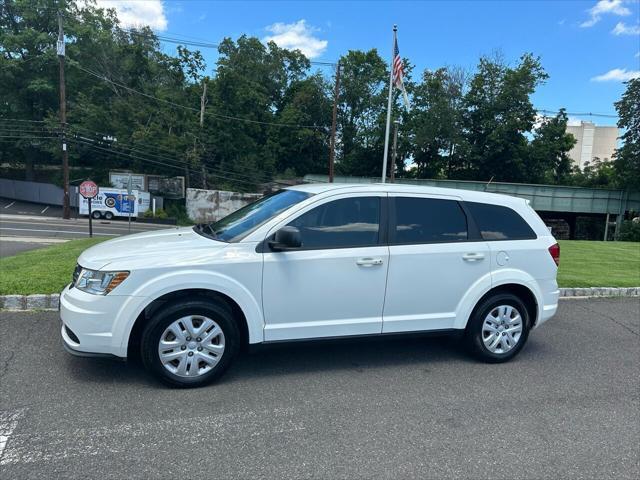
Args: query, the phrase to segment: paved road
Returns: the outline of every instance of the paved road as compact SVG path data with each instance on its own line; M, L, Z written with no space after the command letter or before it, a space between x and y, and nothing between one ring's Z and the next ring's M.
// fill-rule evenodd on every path
M0 478L243 478L352 478L356 477L513 479L520 478L638 478L640 454L639 373L640 299L564 300L558 316L533 334L528 345L516 360L506 365L485 365L471 360L449 339L422 339L347 341L333 344L281 345L240 359L219 384L196 390L169 390L148 377L139 365L71 357L59 347L56 313L1 313L0 326Z
M80 238L89 238L88 219L83 218L64 220L60 218L54 218L39 216L11 215L4 214L0 212L0 257L5 257L24 251L43 247L61 241ZM122 235L173 227L172 226L151 224L132 221L130 230L127 220L97 220L92 223L94 236L107 238Z

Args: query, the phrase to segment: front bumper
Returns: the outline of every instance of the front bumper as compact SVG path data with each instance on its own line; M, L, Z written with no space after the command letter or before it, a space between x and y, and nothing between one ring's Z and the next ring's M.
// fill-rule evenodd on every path
M60 296L60 317L62 322L61 335L65 349L74 355L87 356L101 356L126 358L128 341L124 332L128 335L128 331L121 326L128 323L127 312L132 303L137 297L110 295L101 296L86 293L68 286L63 291Z
M63 323L61 328L61 332L62 342L64 349L69 353L75 356L81 357L102 358L125 360L125 359L111 354L90 352L86 352L79 350L80 345L72 339L68 332L68 328Z

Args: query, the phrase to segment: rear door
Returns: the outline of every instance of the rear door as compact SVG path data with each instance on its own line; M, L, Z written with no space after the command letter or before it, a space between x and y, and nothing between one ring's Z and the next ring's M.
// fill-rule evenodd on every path
M383 318L383 333L432 330L453 328L458 306L472 286L480 282L490 285L490 252L487 242L480 240L472 220L468 220L465 211L456 197L433 196L417 194L389 193L389 212L390 220L389 239L390 259Z

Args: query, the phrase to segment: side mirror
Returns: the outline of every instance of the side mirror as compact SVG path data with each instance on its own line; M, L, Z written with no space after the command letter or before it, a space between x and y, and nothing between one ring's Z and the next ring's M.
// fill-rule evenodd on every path
M285 226L276 232L274 239L268 242L270 248L274 251L285 251L300 248L302 245L301 235L298 228L290 226Z

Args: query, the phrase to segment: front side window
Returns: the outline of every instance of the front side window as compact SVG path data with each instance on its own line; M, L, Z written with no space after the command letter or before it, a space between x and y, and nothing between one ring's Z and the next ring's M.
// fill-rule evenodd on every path
M470 202L465 202L479 229L484 240L514 240L533 239L537 238L536 234L523 218L516 212L510 208L498 205Z
M395 230L392 234L392 244L412 244L452 242L465 241L468 237L466 216L457 201L428 198L406 197L395 197Z
M274 217L285 210L309 198L312 194L296 190L281 190L264 197L244 207L214 223L197 225L193 228L199 233L212 239L227 242L237 242Z
M314 208L292 221L289 225L298 228L301 234L302 244L302 249L341 248L371 246L378 244L380 220L380 197L352 197L329 202Z

